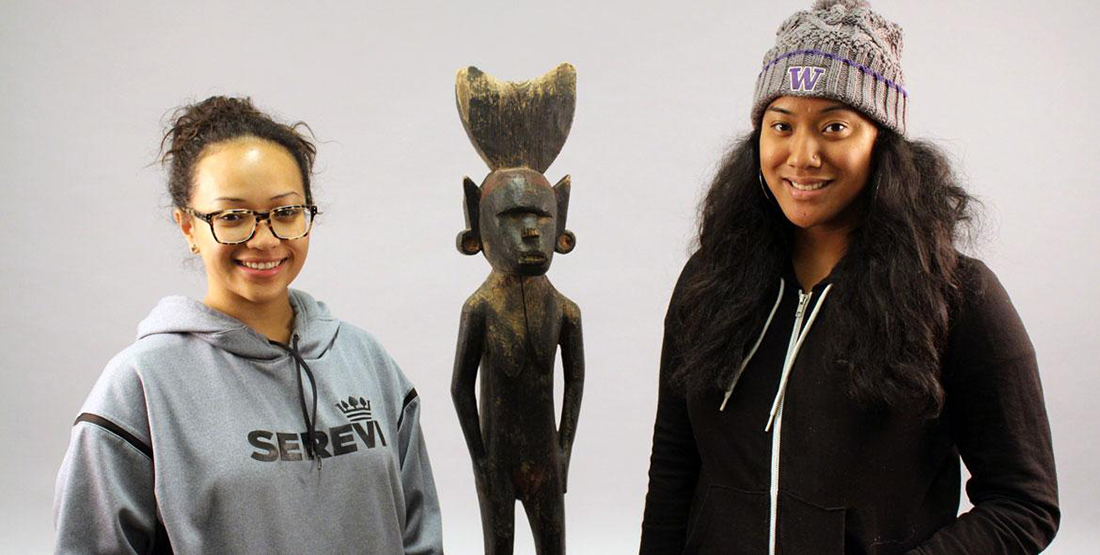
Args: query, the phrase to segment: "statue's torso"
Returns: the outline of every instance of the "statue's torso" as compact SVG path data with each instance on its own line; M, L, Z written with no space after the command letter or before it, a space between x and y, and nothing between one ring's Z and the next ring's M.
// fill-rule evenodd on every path
M490 442L512 437L515 441L537 443L536 438L556 435L554 400L554 366L563 323L563 310L568 300L554 289L547 279L527 279L521 289L518 281L503 284L486 282L476 296L479 300L484 326L480 375L480 411L483 427L513 430L508 434L485 433Z

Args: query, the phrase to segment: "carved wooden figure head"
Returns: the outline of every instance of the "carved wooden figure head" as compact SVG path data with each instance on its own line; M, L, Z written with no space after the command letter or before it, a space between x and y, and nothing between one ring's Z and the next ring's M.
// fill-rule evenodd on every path
M473 67L460 70L456 80L456 96L461 118L471 142L492 170L479 187L468 177L464 178L466 229L457 237L457 247L463 254L472 255L482 252L497 272L531 276L544 274L549 268L554 252L565 254L575 247L575 235L565 228L571 181L567 174L552 188L543 173L561 150L570 128L575 104L575 70L570 64L562 64L539 79L517 83L499 81Z

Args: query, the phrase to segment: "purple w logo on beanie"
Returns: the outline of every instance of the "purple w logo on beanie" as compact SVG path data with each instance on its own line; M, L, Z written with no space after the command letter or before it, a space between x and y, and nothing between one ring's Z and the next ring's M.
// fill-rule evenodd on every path
M825 68L810 66L792 66L788 68L790 79L790 91L813 91L815 88L819 79L825 72Z

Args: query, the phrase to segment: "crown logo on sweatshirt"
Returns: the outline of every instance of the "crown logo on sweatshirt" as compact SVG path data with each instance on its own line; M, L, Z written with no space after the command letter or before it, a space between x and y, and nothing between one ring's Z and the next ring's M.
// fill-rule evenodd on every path
M367 421L371 420L371 402L361 397L357 399L353 397L349 396L346 401L341 401L335 404L351 422Z

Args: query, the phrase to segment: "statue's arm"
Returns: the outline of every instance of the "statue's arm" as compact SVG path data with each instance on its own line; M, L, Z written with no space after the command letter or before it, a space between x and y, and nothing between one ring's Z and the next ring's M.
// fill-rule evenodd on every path
M567 300L564 312L560 343L562 351L564 388L561 421L559 428L559 440L561 449L563 474L562 478L563 492L566 488L567 473L580 410L585 370L584 364L583 341L580 310L573 302Z
M480 304L471 299L464 306L462 312L451 386L451 392L461 428L476 469L486 461L486 452L482 436L475 392L475 382L479 367L484 336L484 316Z

